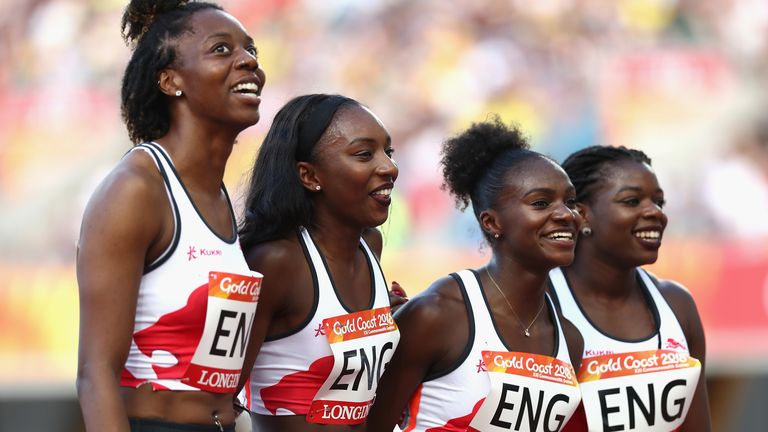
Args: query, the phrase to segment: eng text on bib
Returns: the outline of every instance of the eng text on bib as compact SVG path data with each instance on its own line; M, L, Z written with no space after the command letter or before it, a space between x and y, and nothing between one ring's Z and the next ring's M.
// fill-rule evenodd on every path
M589 431L598 431L602 432L623 431L667 432L676 430L682 424L691 405L701 370L700 362L685 351L665 350L650 350L646 351L602 355L583 359L578 379L580 383Z
M339 316L323 320L323 326L334 357L333 368L328 378L320 388L311 404L306 418L309 423L334 424L358 424L364 422L374 399L378 381L392 356L399 340L399 331L388 306Z
M210 271L209 276L206 318L202 336L183 379L187 384L205 391L217 393L230 393L235 391L239 379L255 313L261 285L262 275L256 272L246 275Z
M482 355L490 382L490 389L487 397L470 423L469 431L540 431L555 432L560 430L576 409L581 399L579 387L573 367L568 363L553 357L528 353L512 352L482 351Z

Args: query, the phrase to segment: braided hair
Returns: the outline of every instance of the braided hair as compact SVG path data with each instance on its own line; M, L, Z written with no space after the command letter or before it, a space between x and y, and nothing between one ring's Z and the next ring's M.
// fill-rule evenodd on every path
M165 96L160 90L158 84L159 73L164 69L174 64L178 57L175 42L183 34L191 30L188 25L190 17L196 12L209 9L222 10L217 4L200 1L172 0L132 0L126 8L122 17L121 30L124 40L132 49L132 54L123 76L121 94L121 112L131 140L134 144L154 140L166 134L170 126L170 111Z
M506 126L497 115L489 121L474 123L467 129L444 143L441 153L442 157L441 162L444 180L442 188L449 191L454 198L458 207L463 211L470 203L478 222L482 211L495 206L498 195L505 185L507 174L513 169L533 158L547 158L531 149L529 143L518 127L514 125ZM492 237L483 230L484 237L490 242Z
M598 186L607 173L608 167L624 162L631 162L644 163L650 166L652 161L645 153L639 150L627 148L623 146L618 147L600 146L596 145L584 148L568 156L562 165L569 177L576 190L578 202L589 202Z

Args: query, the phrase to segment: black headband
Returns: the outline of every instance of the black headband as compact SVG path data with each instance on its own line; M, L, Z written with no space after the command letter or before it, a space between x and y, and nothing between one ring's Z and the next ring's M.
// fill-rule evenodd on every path
M330 95L319 103L307 109L303 114L298 126L298 144L296 150L296 160L301 161L309 161L313 148L328 127L334 115L342 105L356 102L352 99L338 95Z

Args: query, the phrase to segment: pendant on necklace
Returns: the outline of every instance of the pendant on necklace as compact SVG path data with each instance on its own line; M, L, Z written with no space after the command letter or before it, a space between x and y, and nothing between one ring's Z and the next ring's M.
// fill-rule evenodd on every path
M530 337L530 331L529 333L528 329L524 329L524 334L526 337Z

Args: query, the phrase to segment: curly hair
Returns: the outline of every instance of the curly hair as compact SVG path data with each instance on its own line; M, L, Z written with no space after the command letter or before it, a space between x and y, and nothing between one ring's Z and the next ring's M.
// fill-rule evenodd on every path
M454 198L458 207L463 210L471 204L475 215L479 222L481 212L495 206L498 195L505 185L506 177L510 170L533 158L547 158L543 155L531 150L527 139L516 125L506 126L498 116L493 116L492 120L472 124L468 129L445 141L441 153L442 157L441 162L444 180L442 188L449 191ZM486 239L491 240L489 234L484 232Z
M126 8L122 17L121 30L124 39L133 51L123 76L121 94L121 112L131 140L134 144L154 140L164 135L170 128L170 113L167 100L157 85L159 73L164 69L174 64L178 57L175 43L179 36L191 30L188 25L190 17L196 12L209 9L222 10L220 6L207 2L179 0L132 0Z
M278 111L260 148L251 173L242 222L239 231L240 241L244 251L257 244L276 239L283 238L300 226L310 227L314 212L311 193L305 189L300 180L296 166L299 161L314 161L316 156L315 147L324 135L336 113L348 106L362 106L359 102L345 96L322 94L311 94L294 98Z
M627 148L623 146L615 147L594 145L575 152L566 158L562 165L569 177L577 192L577 201L586 203L590 201L596 189L606 176L606 171L610 166L627 161L631 162L644 163L650 166L652 161L645 153L639 150Z

